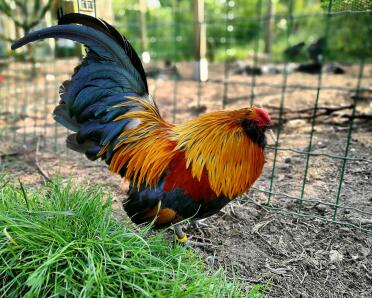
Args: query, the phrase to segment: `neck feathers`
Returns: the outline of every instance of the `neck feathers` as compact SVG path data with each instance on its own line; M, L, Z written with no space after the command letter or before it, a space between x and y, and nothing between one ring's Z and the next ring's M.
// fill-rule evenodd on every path
M210 184L212 189L218 196L223 195L227 197L232 198L242 194L247 191L261 174L264 162L264 155L263 148L257 143L255 139L250 138L241 124L242 116L246 114L246 109L235 111L222 111L209 113L177 126L173 128L174 134L173 138L177 145L175 149L185 152L186 166L191 168L192 175L200 180L202 177L204 167L207 171Z

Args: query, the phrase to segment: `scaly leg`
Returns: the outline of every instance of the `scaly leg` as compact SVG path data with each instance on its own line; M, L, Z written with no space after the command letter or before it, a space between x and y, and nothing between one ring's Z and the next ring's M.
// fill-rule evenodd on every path
M177 240L179 244L188 246L188 247L192 248L199 247L203 247L210 246L210 244L206 243L202 243L188 240L187 237L186 233L182 230L181 226L177 224L177 225L174 226L174 230L176 235L176 240Z
M180 225L176 225L175 224L174 229L176 236L176 240L181 244L187 244L187 242L188 242L186 233L184 233Z

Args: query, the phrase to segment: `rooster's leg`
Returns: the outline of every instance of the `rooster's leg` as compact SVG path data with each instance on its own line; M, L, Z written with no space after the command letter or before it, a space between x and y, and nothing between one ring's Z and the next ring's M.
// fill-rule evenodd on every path
M184 232L183 231L180 225L176 225L175 224L174 229L176 236L176 240L177 240L179 244L187 244L188 242L186 233Z
M191 248L198 248L210 246L212 244L192 241L188 240L187 237L186 233L184 232L183 231L180 225L175 225L174 228L175 233L177 242L182 245L185 245Z

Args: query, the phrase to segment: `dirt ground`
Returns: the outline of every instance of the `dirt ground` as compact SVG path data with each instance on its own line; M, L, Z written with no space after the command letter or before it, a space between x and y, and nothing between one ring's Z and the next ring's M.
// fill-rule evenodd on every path
M233 203L233 209L212 217L206 221L209 227L198 231L189 231L195 236L207 239L212 245L203 250L205 261L214 268L224 267L238 277L248 288L252 283L267 285L267 297L371 297L372 293L371 257L372 239L361 232L344 227L333 226L328 223L313 219L307 220L276 213L269 212L262 208L255 207L245 202L241 204Z
M316 119L307 175L304 179L311 123L307 117L311 114L317 95L318 75L293 73L288 76L285 96L282 95L283 74L255 76L229 75L229 84L224 85L222 65L211 65L211 81L201 85L189 80L176 81L166 78L149 80L150 89L158 104L163 116L170 121L181 122L195 116L200 112L220 109L224 93L228 94L225 102L228 110L249 105L253 89L255 96L255 103L266 108L277 124L279 103L284 97L285 121L281 131L273 177L274 143L270 140L264 173L247 196L230 204L218 214L203 221L208 227L187 230L193 240L206 243L206 248L199 250L208 265L215 269L222 266L239 278L247 289L257 283L268 285L268 297L372 297L372 236L366 230L372 231L372 146L371 119L355 119L348 152L350 158L345 165L344 182L339 186L349 129L350 106L357 86L358 66L345 66L346 74L340 75L322 74L322 87L319 96L319 107L342 108L329 115L320 116ZM8 86L6 95L0 95L0 132L2 145L0 151L1 165L15 176L19 176L28 187L35 187L44 181L35 164L35 150L38 136L42 134L37 163L50 176L58 173L63 177L69 177L87 184L99 183L114 196L114 206L117 217L125 216L121 208L121 202L125 197L126 184L110 174L102 163L89 161L64 149L65 130L54 124L50 112L56 102L57 86L66 76L61 72L68 64L62 63L51 67L40 67L42 76L31 85ZM372 65L366 65L360 86L363 90L357 98L357 115L372 114ZM178 64L179 72L186 78L190 72L190 65ZM273 194L270 199L270 209L266 205L271 182ZM336 221L344 224L333 224L329 222L335 214L335 204L337 208ZM18 106L8 99L17 97ZM302 209L298 199L303 191ZM38 87L41 82L45 83L42 88Z

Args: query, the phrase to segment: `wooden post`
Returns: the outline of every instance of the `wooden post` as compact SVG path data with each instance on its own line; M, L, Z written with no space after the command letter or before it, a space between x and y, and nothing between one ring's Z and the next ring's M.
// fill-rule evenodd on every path
M79 5L78 0L58 0L54 2L54 6L52 6L53 11L56 13L57 18L59 18L66 14L79 12ZM73 48L74 46L72 41L60 39L57 43L59 47L68 48ZM79 45L76 49L78 50L77 54L82 57L85 53L84 47L83 45Z
M70 13L78 12L78 2L73 0L60 0L53 2L54 3L52 7L53 11L57 13L57 15L64 15Z
M194 25L195 47L195 79L203 82L208 80L208 62L206 58L207 43L206 26L204 18L204 0L194 0L193 2L194 14L193 12L194 20Z
M141 47L141 57L143 62L146 63L150 62L150 56L148 50L148 38L147 34L146 17L147 5L146 0L139 0L140 23L140 27Z
M267 8L267 12L265 20L265 36L264 49L264 53L268 55L270 58L271 54L272 39L273 19L274 9L274 5L272 0L267 0L268 4Z

